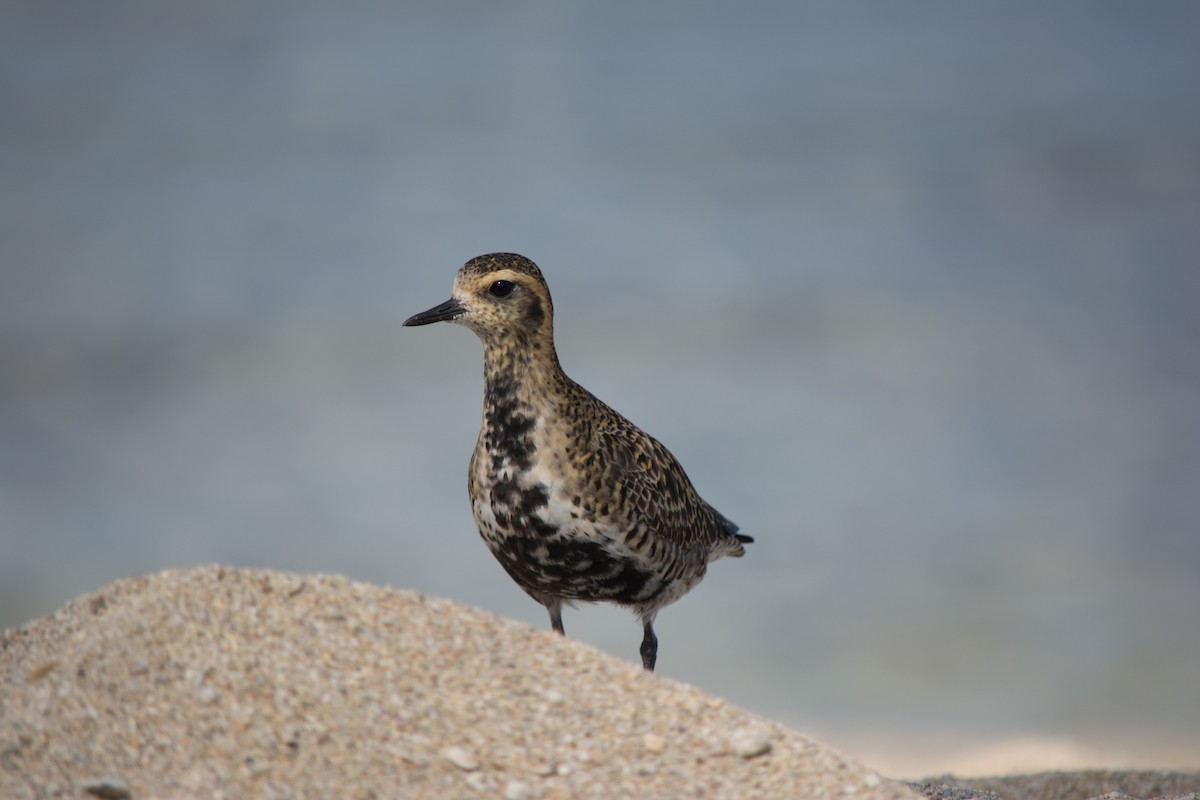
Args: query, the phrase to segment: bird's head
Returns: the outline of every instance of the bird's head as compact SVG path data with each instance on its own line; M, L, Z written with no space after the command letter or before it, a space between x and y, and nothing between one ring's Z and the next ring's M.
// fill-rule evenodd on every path
M462 266L456 276L451 298L443 303L411 317L404 322L404 326L417 326L443 321L455 322L473 330L486 345L506 343L535 342L552 335L553 306L548 288L538 267L530 260L520 255L508 253L493 253L474 258Z

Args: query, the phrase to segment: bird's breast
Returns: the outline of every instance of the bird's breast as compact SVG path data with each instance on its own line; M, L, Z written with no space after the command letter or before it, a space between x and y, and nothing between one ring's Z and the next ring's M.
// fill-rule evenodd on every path
M512 536L528 536L540 538L567 536L593 538L603 535L596 523L589 519L581 497L573 491L577 483L571 472L565 450L548 429L544 417L534 417L523 428L522 436L515 438L491 435L485 424L471 464L470 489L474 514L481 533L490 544Z

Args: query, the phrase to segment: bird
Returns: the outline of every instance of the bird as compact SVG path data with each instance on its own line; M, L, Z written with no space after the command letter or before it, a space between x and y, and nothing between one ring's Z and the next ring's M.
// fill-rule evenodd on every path
M481 340L484 351L484 396L480 433L469 464L468 489L474 520L487 547L518 586L548 611L553 631L565 635L561 610L578 602L608 602L633 610L643 625L643 637L639 650L644 670L654 672L659 645L653 626L658 612L694 588L704 577L709 563L723 556L741 557L753 539L701 498L680 464L667 448L567 376L559 363L553 336L553 303L544 275L533 261L515 253L491 253L468 260L456 273L451 298L404 321L408 327L447 321L467 327Z

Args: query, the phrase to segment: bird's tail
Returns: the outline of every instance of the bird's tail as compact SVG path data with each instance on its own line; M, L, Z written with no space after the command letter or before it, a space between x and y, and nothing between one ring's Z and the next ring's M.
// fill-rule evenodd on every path
M723 556L740 557L745 554L744 545L755 541L752 537L738 533L740 527L710 506L709 506L710 511L722 526L728 535L719 545L710 551L710 561Z

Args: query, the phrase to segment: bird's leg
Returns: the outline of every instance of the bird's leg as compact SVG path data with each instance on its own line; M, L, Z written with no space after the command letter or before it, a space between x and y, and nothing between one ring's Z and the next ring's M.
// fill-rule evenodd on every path
M550 618L553 630L561 635L565 635L561 614L562 606L561 601L552 601L546 605Z
M644 624L644 637L640 647L640 652L643 664L645 670L653 672L655 668L658 642L652 627L652 620L647 620Z

